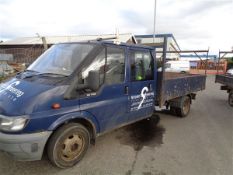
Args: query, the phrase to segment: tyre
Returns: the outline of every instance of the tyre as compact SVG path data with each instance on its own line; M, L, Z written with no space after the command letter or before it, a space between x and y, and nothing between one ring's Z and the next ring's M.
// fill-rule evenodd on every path
M180 117L182 118L187 116L189 114L191 105L191 101L190 97L186 96L185 96L183 97L182 97L181 101L180 108L177 108L176 110L176 114Z
M56 131L55 132L51 137L48 143L47 148L47 153L48 157L52 164L60 168L66 168L71 167L78 163L84 156L87 151L90 144L90 135L87 129L82 125L78 123L70 123L63 126Z
M231 107L233 107L233 92L230 92L228 98L228 102Z
M177 115L177 111L176 113L177 109L176 107L172 107L171 105L170 109L170 113L173 115Z

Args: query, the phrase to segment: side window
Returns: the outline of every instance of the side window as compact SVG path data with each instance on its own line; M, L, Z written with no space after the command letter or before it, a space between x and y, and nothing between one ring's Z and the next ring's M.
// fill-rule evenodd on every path
M117 48L113 47L107 47L107 60L106 69L105 80L105 84L118 84L124 82L125 72L125 56L124 49Z
M103 49L96 57L90 65L83 70L85 71L82 71L82 79L87 81L87 77L88 77L91 71L94 72L98 72L99 76L99 85L102 85L104 83L105 63L106 62L105 49Z
M79 87L87 92L91 91L94 92L98 91L100 87L104 84L110 85L113 84L118 84L124 82L125 72L125 56L124 49L117 48L113 47L108 47L104 49L103 49L94 59L91 63L87 64L88 66L83 68L81 72L81 74L79 82Z
M153 60L151 55L150 52L142 51L130 51L130 55L131 71L131 81L135 81L152 80L153 78Z

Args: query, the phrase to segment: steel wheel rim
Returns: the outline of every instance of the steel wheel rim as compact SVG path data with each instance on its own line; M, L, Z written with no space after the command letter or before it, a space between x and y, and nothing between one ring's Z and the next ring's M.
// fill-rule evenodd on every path
M85 142L84 137L79 133L71 133L73 134L69 134L62 142L60 146L59 151L61 159L67 162L72 161L78 158L83 151L84 150Z

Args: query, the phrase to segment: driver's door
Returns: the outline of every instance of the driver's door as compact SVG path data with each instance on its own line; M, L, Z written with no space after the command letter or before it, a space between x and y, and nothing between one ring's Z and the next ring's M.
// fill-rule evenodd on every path
M106 47L85 70L82 71L83 77L87 76L90 71L99 71L99 78L100 84L99 89L95 91L88 89L84 90L86 91L83 97L80 98L80 109L87 112L92 114L97 120L100 126L100 132L111 129L115 128L120 125L127 122L128 118L127 117L128 95L126 88L124 88L128 86L125 79L126 75L125 56L125 49L118 46Z

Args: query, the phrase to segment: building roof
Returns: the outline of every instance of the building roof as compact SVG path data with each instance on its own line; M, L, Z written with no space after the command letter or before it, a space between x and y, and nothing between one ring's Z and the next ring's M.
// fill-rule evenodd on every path
M156 33L155 38L160 39L164 39L162 38L166 36L172 38L174 41L179 50L181 50L173 34L157 34ZM145 38L149 39L147 38L152 38L153 40L154 35L153 34L149 34L147 35L135 35L136 40L137 39Z
M109 41L114 40L115 34L106 34L102 35L82 35L64 36L45 36L46 42L48 44L52 44L70 42L76 42L92 40L99 39L97 38L109 39ZM40 36L36 37L26 37L18 38L0 43L0 46L7 45L41 45L43 44L42 39L42 37L38 37ZM130 33L127 33L123 34L119 34L119 38L118 40L125 43L129 41L136 44L137 42L134 36Z
M135 35L136 39L137 37L140 38L153 38L154 35L152 34L149 34L145 35ZM155 34L155 38L160 38L165 36L170 37L174 37L173 34Z

